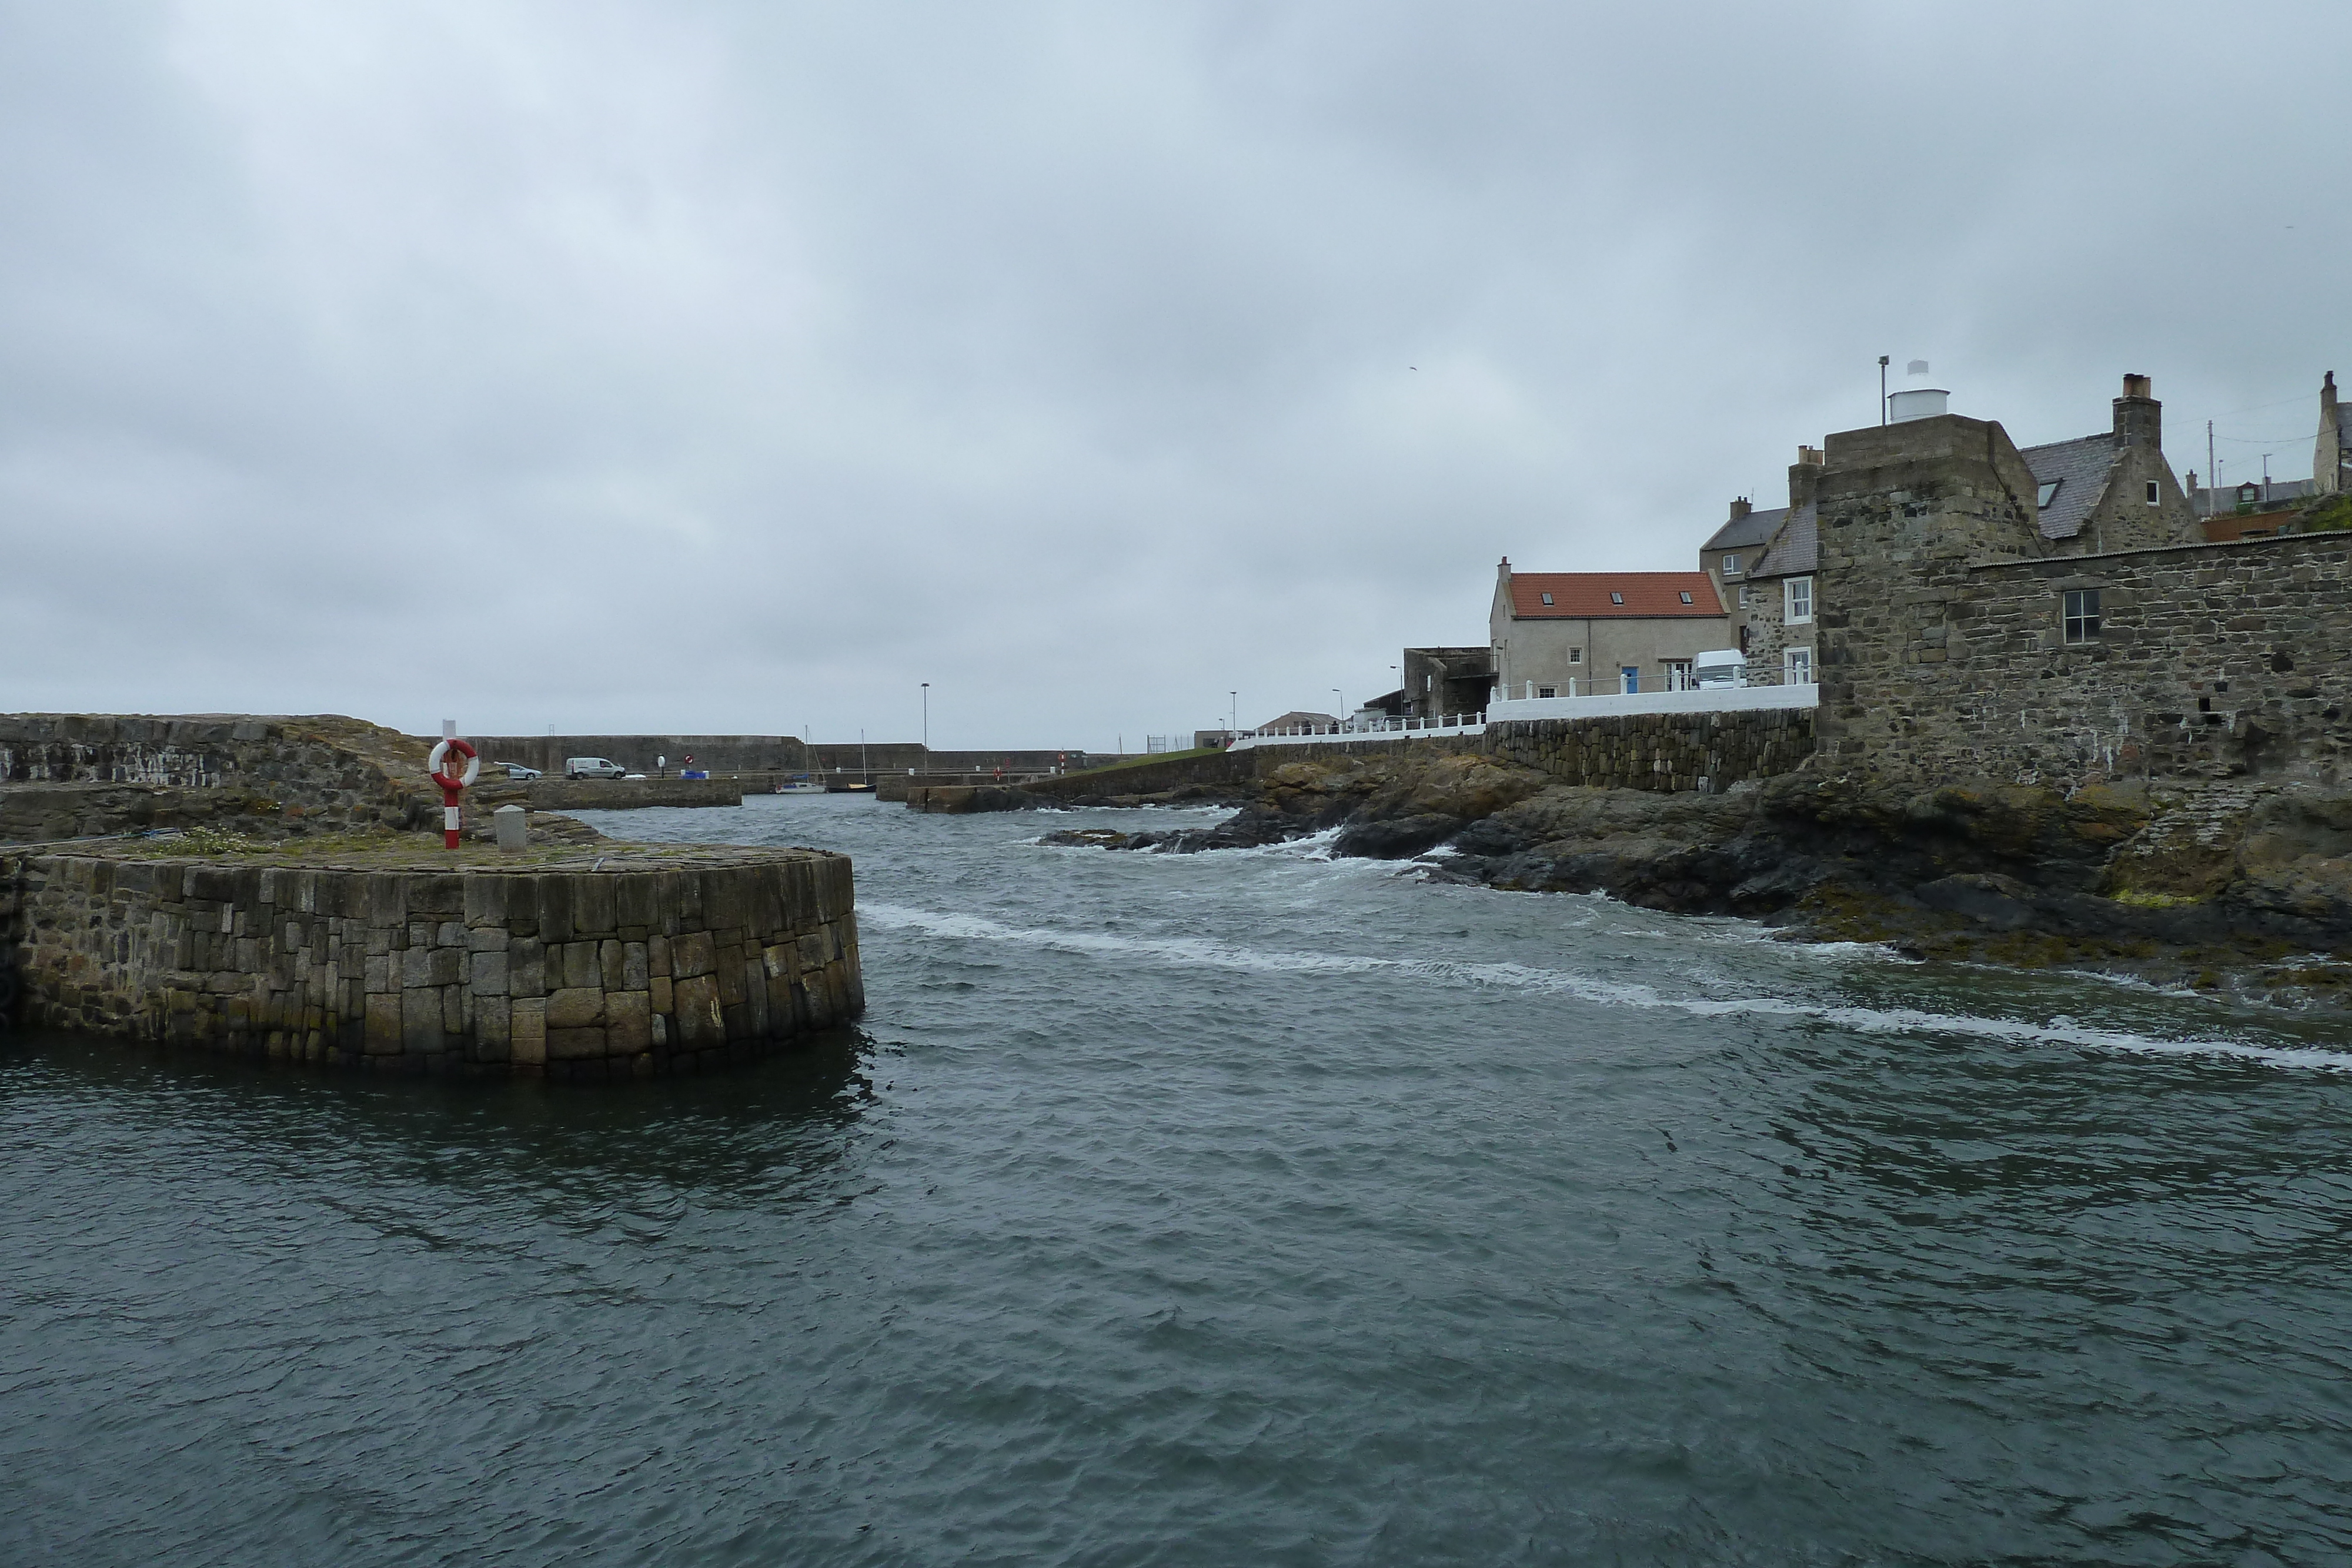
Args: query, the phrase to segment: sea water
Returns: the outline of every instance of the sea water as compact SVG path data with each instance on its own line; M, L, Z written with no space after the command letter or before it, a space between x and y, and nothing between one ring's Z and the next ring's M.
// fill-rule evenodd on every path
M851 796L598 816L616 837L821 845L856 857L868 1016L757 1070L598 1089L391 1081L225 1063L114 1042L18 1035L0 1052L0 1562L89 1564L2314 1563L2352 1555L2352 1047L2341 1024L2079 977L1913 964L1874 948L1789 945L1751 925L1437 883L1413 865L1332 859L1322 841L1181 857L1039 846L1055 827L1171 825L1216 813L1097 811L938 818Z

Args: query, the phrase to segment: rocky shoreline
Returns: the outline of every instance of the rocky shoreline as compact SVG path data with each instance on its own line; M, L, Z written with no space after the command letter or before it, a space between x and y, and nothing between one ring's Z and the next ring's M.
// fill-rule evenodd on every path
M1253 787L1189 789L1116 804L1233 802L1241 808L1221 825L1122 834L1092 829L1049 834L1045 841L1173 853L1268 844L1336 829L1335 854L1421 861L1430 878L1510 890L1603 894L1661 911L1754 917L1801 939L1881 942L1916 957L2087 969L2304 1007L2352 1009L2352 795L2256 780L2133 782L2063 791L2017 783L1843 777L1807 769L1713 795L1561 786L1540 773L1479 754L1404 761L1357 758L1286 765Z

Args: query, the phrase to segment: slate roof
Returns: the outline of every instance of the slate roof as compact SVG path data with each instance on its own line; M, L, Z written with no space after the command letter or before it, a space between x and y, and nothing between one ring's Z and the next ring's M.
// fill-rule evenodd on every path
M2111 432L2024 449L2021 455L2040 486L2058 482L2059 489L2040 514L2040 531L2046 539L2076 538L2105 486L2109 473L2123 454Z
M1701 548L1703 553L1738 549L1764 543L1772 536L1787 515L1787 507L1764 510L1752 510L1745 517L1727 521Z
M2187 493L2191 509L2202 517L2210 510L2224 514L2235 512L2238 486L2231 485L2212 490L2200 486ZM2317 492L2315 482L2308 479L2297 480L2273 480L2269 486L2269 499L2256 502L2258 507L2276 508L2306 499Z
M1810 503L1791 513L1767 551L1752 566L1748 575L1752 579L1811 574L1818 569L1818 534L1816 507Z
M1634 572L1512 573L1508 580L1513 619L1720 617L1726 613L1710 576L1704 571ZM1611 593L1621 594L1623 603L1612 603ZM1555 601L1548 606L1541 601L1546 592Z

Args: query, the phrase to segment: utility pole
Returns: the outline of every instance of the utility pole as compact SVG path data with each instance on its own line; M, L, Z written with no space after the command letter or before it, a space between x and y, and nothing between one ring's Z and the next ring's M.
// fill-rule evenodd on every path
M1882 354L1877 361L1880 373L1880 411L1882 427L1887 423L1887 394L1886 384L1890 356Z
M927 776L930 769L928 741L928 693L930 683L924 681L921 685L922 706L922 748L924 770Z
M2209 464L2206 505L2206 515L2209 518L2216 514L2219 481L2215 456L2213 420L2208 419Z

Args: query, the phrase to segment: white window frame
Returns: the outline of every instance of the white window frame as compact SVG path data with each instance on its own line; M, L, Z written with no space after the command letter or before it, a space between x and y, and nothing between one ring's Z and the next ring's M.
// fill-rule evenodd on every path
M1740 576L1740 558L1736 554L1729 554L1721 558L1721 568L1722 575L1728 578Z
M1662 660L1664 670L1664 689L1668 691L1685 691L1696 689L1692 660Z
M1536 689L1536 695L1539 698L1550 698L1557 695L1557 687L1550 685L1538 685Z
M1571 665L1580 665L1583 661L1583 650L1581 646L1571 646L1568 651L1567 663Z
M1784 579L1784 622L1790 625L1810 624L1814 616L1813 592L1814 579L1809 576Z
M1812 684L1814 678L1813 666L1813 651L1810 646L1784 648L1782 653L1784 683L1790 685Z
M2160 486L2158 481L2150 480L2146 482L2146 497L2147 505L2158 506L2161 504Z

